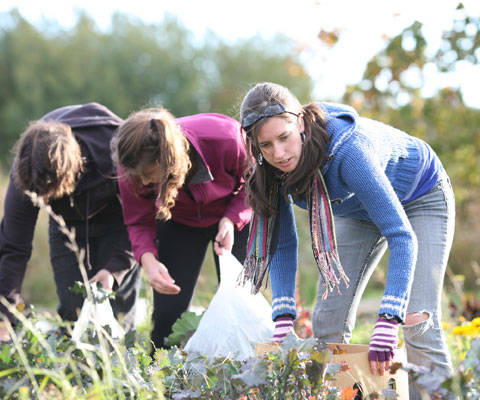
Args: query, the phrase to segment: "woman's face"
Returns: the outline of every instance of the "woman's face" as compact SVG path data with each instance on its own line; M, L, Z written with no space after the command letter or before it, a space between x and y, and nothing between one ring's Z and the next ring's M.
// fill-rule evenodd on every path
M156 184L160 183L160 166L157 164L150 165L152 164L144 166L138 174L139 178L140 178L143 185Z
M260 128L258 134L258 145L263 157L268 163L284 172L291 172L297 167L302 152L303 146L301 135L304 130L304 122L302 116L294 119L275 116L269 118Z

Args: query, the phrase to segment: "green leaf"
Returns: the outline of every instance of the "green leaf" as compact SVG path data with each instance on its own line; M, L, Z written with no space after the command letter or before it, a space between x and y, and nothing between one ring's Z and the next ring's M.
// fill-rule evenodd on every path
M327 367L326 371L326 375L333 376L341 372L342 363L336 363L334 364L328 364Z
M125 347L128 348L134 347L137 341L138 334L137 333L135 330L132 330L125 334L125 335L123 339L124 341Z
M2 347L0 354L0 359L3 363L8 364L11 360L10 349L11 351L11 345L7 343L3 343L1 347Z
M174 324L172 328L172 333L168 336L167 341L168 345L173 346L180 346L183 344L185 337L192 334L198 327L201 317L195 313L186 311L180 317Z
M108 299L115 299L115 292L108 290L104 289L102 285L98 281L89 283L93 298L94 302L98 304L103 302ZM70 291L75 294L79 294L86 298L87 296L87 292L84 283L77 280L71 288L70 286Z
M315 351L311 353L310 358L312 360L321 364L325 364L329 362L331 358L331 352L328 350L324 350L322 351Z
M239 379L245 383L249 387L256 387L262 385L266 383L266 379L268 372L268 364L261 359L252 359L251 363L247 361L246 363L242 368L242 373L232 376L232 379Z
M159 368L161 369L171 365L170 359L169 359L167 350L162 349L160 349L156 351L155 355L155 359L157 362Z

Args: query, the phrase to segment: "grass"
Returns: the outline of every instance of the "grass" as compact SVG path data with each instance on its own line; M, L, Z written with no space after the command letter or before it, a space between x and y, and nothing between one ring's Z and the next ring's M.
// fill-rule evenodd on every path
M203 355L193 354L185 355L174 348L172 352L156 353L155 360L151 359L137 334L127 335L121 343L115 342L100 324L94 321L93 328L81 342L70 340L72 326L57 319L56 324L70 334L62 335L57 327L44 336L34 324L38 319L26 317L12 306L8 305L20 322L15 331L10 329L13 342L4 344L0 352L0 390L3 397L30 399L31 394L40 399L148 399L162 399L168 391L168 398L225 398L227 393L237 399L277 399L280 393L287 398L308 398L335 399L341 394L342 398L353 399L355 392L348 388L339 388L334 394L332 386L325 386L324 376L320 374L326 363L325 355L311 339L293 343L285 354L270 355L242 364L227 359L210 361ZM480 317L456 329L447 330L452 350L458 353L466 369L455 367L459 374L444 385L428 369L420 370L420 375L430 375L428 393L439 394L478 393L476 388L480 383L480 342L472 340L470 336L480 334ZM78 257L84 279L87 296L92 303L95 293L89 286L83 264L83 250L76 248L72 235L60 221L63 230L70 238L72 249ZM362 343L367 342L373 325L362 324L356 328L353 342ZM144 335L148 330L148 323L141 328ZM287 338L282 346L287 345L291 339ZM414 366L401 366L405 368L419 368ZM345 397L345 389L351 394ZM202 284L211 284L210 279ZM376 398L388 398L381 395Z
M22 296L27 303L34 304L38 310L54 311L57 301L52 270L50 265L48 239L48 216L44 210L40 210L34 236L32 257L29 261L22 289ZM305 309L313 309L316 297L318 277L318 272L311 252L307 216L306 212L297 208L295 212L299 231L299 265L297 285L300 297L304 302ZM199 308L206 308L217 288L217 281L211 245L207 251L205 261L197 283L192 304ZM363 297L364 300L381 298L382 297L386 266L387 253L371 278ZM352 339L352 343L367 344L373 327L376 310L372 309L372 313L363 318L359 317ZM454 366L458 366L461 360L461 354L456 350L458 346L458 338L447 332L447 337L453 357ZM3 203L8 182L7 176L0 174L0 218L3 217ZM453 297L458 298L462 292L457 288L456 293L444 293L443 302L443 309L448 310L449 302ZM143 280L142 294L149 299L150 289L147 282ZM455 325L455 321L444 310L444 319L446 324ZM148 318L139 329L147 333L150 328ZM267 299L271 300L271 292L269 288L263 291Z

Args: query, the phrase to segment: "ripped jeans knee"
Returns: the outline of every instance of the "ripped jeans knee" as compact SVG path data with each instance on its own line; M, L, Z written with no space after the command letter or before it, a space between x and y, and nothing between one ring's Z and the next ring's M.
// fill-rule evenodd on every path
M421 328L419 334L423 333L433 325L432 314L425 310L424 311L414 312L407 313L404 326L415 328ZM415 329L416 332L419 329Z
M405 323L402 327L407 353L408 362L430 368L434 365L438 372L447 375L451 375L452 371L450 356L441 324L437 314L424 310L419 312L407 313Z

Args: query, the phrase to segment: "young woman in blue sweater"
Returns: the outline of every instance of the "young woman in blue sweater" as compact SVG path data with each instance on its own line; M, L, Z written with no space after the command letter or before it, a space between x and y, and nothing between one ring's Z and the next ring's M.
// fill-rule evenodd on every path
M398 326L402 323L409 362L429 366L433 364L439 373L451 374L451 364L441 325L441 295L445 270L454 232L454 198L448 177L440 161L428 144L390 126L360 116L350 106L327 103L312 103L303 107L287 88L273 83L259 83L246 94L240 109L241 123L247 134L247 148L255 162L250 167L246 199L256 213L252 221L244 278L252 281L257 291L260 287L268 269L271 278L273 315L276 325L273 339L279 341L291 330L296 316L295 293L297 262L297 238L292 203L308 210L314 256L321 276L313 319L314 335L325 342L348 342L354 327L357 308L369 278L388 247L390 251L385 290L370 343L370 357L372 371L382 373L390 364L398 342Z

